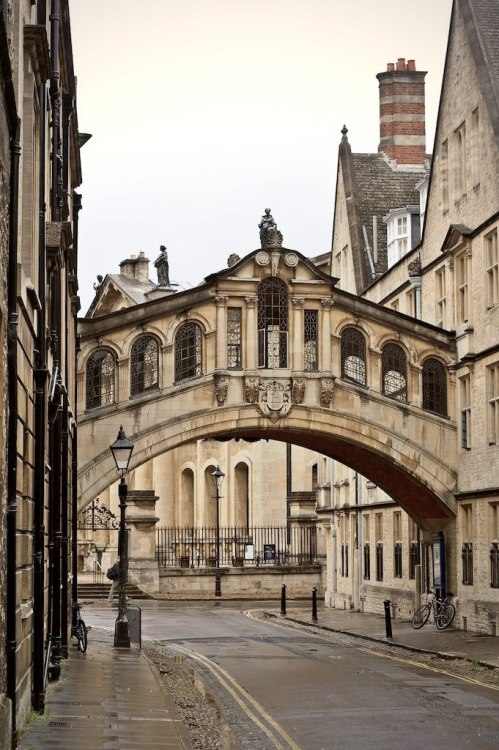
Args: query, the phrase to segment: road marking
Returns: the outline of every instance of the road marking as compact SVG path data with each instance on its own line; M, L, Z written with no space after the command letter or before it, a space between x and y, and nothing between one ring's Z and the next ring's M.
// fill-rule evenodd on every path
M499 690L499 686L493 685L488 683L484 683L477 679L461 675L430 665L429 665L402 657L399 657L363 647L355 647L362 651L388 659L404 663L448 676L466 682L494 690Z
M494 690L499 691L499 686L483 682L475 678L462 676L437 667L413 660L400 656L396 656L372 649L356 645L352 642L351 647L375 655L421 668L455 678L462 681L482 687ZM263 619L257 616L258 612L263 612L266 610L248 610L243 613L251 619L258 620L274 626L292 629L299 629L306 632L315 637L322 639L327 638L323 630L318 634L311 631L309 626L294 622L277 620ZM333 630L328 632L339 636L348 634L337 632ZM350 635L351 638L363 636L358 636Z
M302 750L285 731L265 710L228 672L204 655L177 644L168 643L168 647L177 650L205 666L211 672L221 685L234 699L250 720L254 722L269 739L277 750ZM259 716L263 718L272 728L274 732L262 722ZM283 745L280 739L287 744ZM246 704L251 704L252 708Z

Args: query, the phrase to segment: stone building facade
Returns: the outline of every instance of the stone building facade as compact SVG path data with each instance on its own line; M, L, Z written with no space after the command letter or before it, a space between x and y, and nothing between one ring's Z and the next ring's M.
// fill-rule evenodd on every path
M0 612L0 641L5 658L0 660L0 744L4 749L15 745L32 709L44 712L47 678L58 679L61 659L67 656L71 626L72 522L75 493L76 429L75 382L77 291L77 226L80 197L75 191L81 182L80 145L76 108L76 84L73 67L68 0L5 0L0 7L0 260L2 271L0 282L0 347L3 401L0 413L0 509L4 544L0 545L0 583L3 594Z
M456 519L442 529L446 539L447 565L458 610L457 626L495 634L499 617L498 503L499 453L498 447L499 305L498 254L497 246L499 197L498 158L499 130L497 53L499 34L499 6L484 0L454 0L431 170L423 162L412 178L413 190L419 191L418 210L422 232L421 241L407 242L410 212L396 190L386 192L386 180L374 176L360 157L353 157L344 132L339 157L339 173L332 252L332 274L342 275L338 284L380 304L454 332L457 348L456 361L446 367L450 378L456 385L454 410L458 427L455 446L459 467L456 494L458 509ZM408 612L406 592L419 588L432 584L431 545L407 514L398 507L382 507L391 500L359 478L363 497L355 513L336 514L337 562L341 569L341 547L356 550L350 562L357 570L355 584L349 575L339 577L338 593L340 605L354 603L379 612L382 598L391 597L401 612ZM357 242L362 223L380 222L371 199L379 184L385 223L397 221L399 252L393 263L371 267L371 277L365 274L368 247ZM411 177L406 165L386 145L382 134L378 155L369 155L372 161L383 160L397 182ZM374 584L365 571L369 561L366 544L376 551L385 548L385 565ZM378 77L381 85L385 75L411 77L416 66L401 60ZM415 135L406 128L414 119L408 108L398 130L410 145ZM380 89L380 122L383 135L384 100ZM419 117L417 138L422 138ZM357 170L352 181L352 163ZM422 566L415 575L414 564ZM362 277L361 286L352 282Z

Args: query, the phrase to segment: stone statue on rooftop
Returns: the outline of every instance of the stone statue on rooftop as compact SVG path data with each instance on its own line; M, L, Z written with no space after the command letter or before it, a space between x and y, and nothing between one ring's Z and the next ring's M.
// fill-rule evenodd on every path
M155 259L154 265L157 270L158 282L158 286L168 287L170 286L169 273L169 267L168 256L165 245L160 245L160 254L156 260Z
M264 249L278 247L282 247L283 239L283 235L278 229L276 224L271 214L271 209L266 207L264 217L263 215L259 225L261 246Z

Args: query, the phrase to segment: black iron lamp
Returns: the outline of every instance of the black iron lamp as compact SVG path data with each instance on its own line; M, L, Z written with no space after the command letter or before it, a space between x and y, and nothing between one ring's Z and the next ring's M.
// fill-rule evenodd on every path
M125 479L134 446L132 442L127 439L121 425L117 437L110 447L117 470L120 475L120 482L118 490L120 503L119 551L119 599L118 616L115 623L114 647L130 648L130 632L128 619L126 615L126 589L128 570L128 560L125 519L127 492L127 486Z
M220 492L221 486L226 475L221 471L219 466L218 466L211 474L214 482L216 493L216 550L215 573L215 597L217 598L221 597L221 583L220 560L220 526L219 522L220 518L220 513L219 502L221 497Z

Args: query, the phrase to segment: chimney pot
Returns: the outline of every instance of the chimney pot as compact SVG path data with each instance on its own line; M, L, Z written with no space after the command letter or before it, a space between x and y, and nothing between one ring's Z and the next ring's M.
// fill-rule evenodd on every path
M393 72L395 69L394 63L387 63L387 72Z
M415 60L412 59L407 61L407 70L411 70L415 72L416 68Z
M402 71L405 70L405 58L398 58L397 65L397 69L398 71Z

